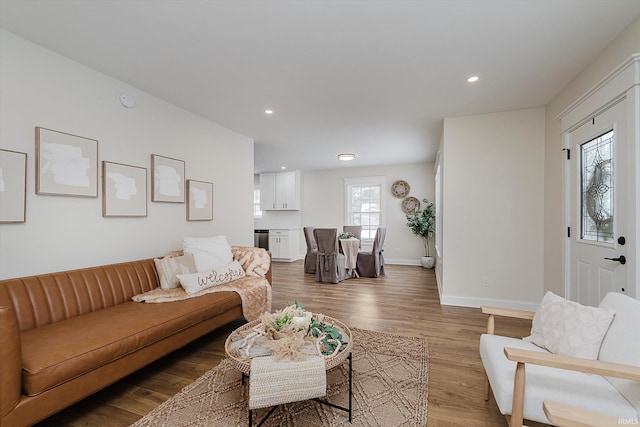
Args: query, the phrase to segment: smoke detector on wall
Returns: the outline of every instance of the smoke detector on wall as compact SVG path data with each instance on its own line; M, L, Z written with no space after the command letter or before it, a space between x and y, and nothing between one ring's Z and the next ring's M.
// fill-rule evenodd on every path
M135 105L135 100L133 96L127 93L121 93L119 98L120 102L124 107L129 108L133 108Z

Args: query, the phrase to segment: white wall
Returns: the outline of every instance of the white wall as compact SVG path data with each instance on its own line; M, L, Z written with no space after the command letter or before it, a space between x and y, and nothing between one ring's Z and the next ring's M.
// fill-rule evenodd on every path
M0 279L158 256L181 247L182 236L204 236L224 234L232 244L253 245L252 193L253 189L253 140L178 108L139 90L2 30L0 36L0 148L28 153L27 222L19 224L0 224ZM34 129L36 125L99 140L99 161L105 160L144 167L150 172L150 154L158 154L183 160L186 164L186 178L214 182L214 221L186 222L185 204L151 203L148 189L148 214L146 218L102 218L101 213L101 188L98 198L83 198L35 195L35 154ZM136 107L128 110L119 104L118 97L121 92L129 92L136 97Z
M638 17L586 68L558 93L546 108L545 163L545 208L544 217L545 221L544 236L545 240L544 251L544 282L545 290L550 290L560 295L564 295L563 248L563 243L566 238L566 231L563 227L563 164L564 154L561 150L562 142L560 121L555 118L577 99L593 87L632 54L640 52L640 17Z
M543 108L445 119L443 134L443 242L442 289L441 300L443 304L477 306L487 303L527 307L534 306L541 299L543 291L544 137L545 125L545 113ZM488 286L483 286L483 278L488 278Z
M385 176L386 184L382 194L385 199L384 225L387 229L384 251L385 261L389 263L413 264L419 265L420 257L425 255L422 239L414 235L406 225L406 217L401 208L402 199L394 198L391 193L391 185L397 180L407 181L410 186L409 196L417 197L420 201L425 197L433 202L435 193L433 172L434 163L422 163L369 167L356 167L317 171L304 171L303 176L303 195L302 226L334 227L340 230L345 223L345 203L344 178L371 176ZM301 253L307 251L303 235L301 241ZM433 240L430 247L433 256Z

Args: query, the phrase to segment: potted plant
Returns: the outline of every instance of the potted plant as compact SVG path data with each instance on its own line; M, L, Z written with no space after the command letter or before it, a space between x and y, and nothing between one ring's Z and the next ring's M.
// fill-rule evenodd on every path
M412 213L406 215L407 221L407 225L415 235L419 236L424 240L426 255L420 259L424 268L433 268L435 261L434 257L430 256L429 239L434 235L435 229L435 209L433 203L429 202L426 197L422 200L425 205L423 209L418 209Z

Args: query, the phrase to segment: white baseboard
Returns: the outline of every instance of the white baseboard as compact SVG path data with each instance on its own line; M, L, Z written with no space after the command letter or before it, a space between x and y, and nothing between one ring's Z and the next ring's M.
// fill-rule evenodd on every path
M300 258L301 257L295 257L295 256L291 258L272 258L272 261L275 262L293 262L299 260L304 260L304 257Z
M517 301L497 299L490 299L466 297L447 296L445 295L440 298L441 305L458 306L479 308L481 306L494 306L498 307L525 310L534 311L538 308L539 303Z
M421 266L421 263L419 259L390 259L385 257L384 262L385 260L385 264L406 265Z

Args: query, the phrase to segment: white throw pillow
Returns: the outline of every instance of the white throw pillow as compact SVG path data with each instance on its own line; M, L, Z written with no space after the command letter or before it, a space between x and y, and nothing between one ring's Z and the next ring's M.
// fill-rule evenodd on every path
M233 261L227 265L214 268L209 271L183 275L179 275L177 276L182 286L188 294L192 294L211 287L225 283L227 283L240 278L245 277L245 273L238 261Z
M198 238L190 237L184 237L183 242L183 250L185 254L192 254L194 257L196 268L198 272L211 270L212 268L228 264L233 260L232 256L231 247L225 236L217 236L213 237Z
M155 264L161 288L166 289L178 288L180 284L177 274L188 274L197 272L193 255L189 254L181 256L166 256L162 258L158 258L154 259Z
M531 335L523 339L546 349L552 353L590 359L597 359L603 339L615 314L615 309L601 308L582 305L576 302L569 301L548 291L543 298L541 303L534 316L532 324Z

